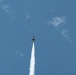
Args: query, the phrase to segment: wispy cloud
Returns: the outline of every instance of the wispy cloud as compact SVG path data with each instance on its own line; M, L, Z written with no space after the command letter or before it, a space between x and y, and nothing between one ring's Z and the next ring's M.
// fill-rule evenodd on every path
M21 58L25 55L19 50L16 50L16 54L20 56Z
M2 5L2 11L4 11L8 13L9 12L10 12L9 8L11 7L8 5Z
M25 20L28 20L32 18L30 15L26 15L25 18Z
M67 39L70 43L74 43L73 42L68 35L69 34L69 30L65 29L65 26L64 26L66 23L66 17L64 16L55 16L57 17L53 17L49 22L48 20L48 25L53 25L54 28L58 28L58 29L63 37Z
M12 17L14 13L12 10L11 5L10 5L3 3L2 3L0 7L0 11L2 11L2 12L10 14Z
M66 17L64 16L60 17L53 17L51 21L48 21L49 26L50 24L54 26L55 27L57 27L64 23L65 23L65 21Z
M61 32L62 36L67 39L70 43L74 43L73 42L68 35L69 34L69 30L63 29Z

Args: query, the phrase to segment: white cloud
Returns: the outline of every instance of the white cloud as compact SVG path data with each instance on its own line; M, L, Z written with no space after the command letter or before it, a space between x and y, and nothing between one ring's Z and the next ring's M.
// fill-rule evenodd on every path
M10 12L9 8L11 7L8 5L2 5L2 11L4 11L8 13L9 12Z
M16 54L20 56L21 58L25 55L19 50L16 50Z
M66 38L70 43L74 43L73 42L68 35L69 34L69 30L67 30L63 29L61 32L62 36Z
M33 18L29 15L26 15L25 17L25 21L26 20Z
M14 17L14 11L12 11L11 6L7 4L2 4L0 8L1 12L2 12L6 14L8 14L12 17Z
M51 21L48 21L49 26L51 24L55 27L57 27L64 23L65 23L65 21L66 17L64 16L60 17L53 17Z
M62 36L67 37L68 37L68 32L70 31L63 29L62 32Z
M60 32L63 37L67 39L65 40L67 40L71 43L73 43L73 42L68 35L69 34L69 30L65 29L64 26L66 22L66 17L64 16L60 16L62 17L55 16L57 17L53 17L49 22L48 20L48 25L53 25L55 29L56 27Z

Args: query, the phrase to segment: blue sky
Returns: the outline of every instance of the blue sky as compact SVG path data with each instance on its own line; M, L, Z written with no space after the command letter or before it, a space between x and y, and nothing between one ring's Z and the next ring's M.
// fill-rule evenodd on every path
M76 36L76 20L76 9L75 11L76 5L76 1L74 0L0 0L0 75L29 75L29 71L30 61L31 52L32 44L31 39L33 35L36 37L35 47L36 49L36 75L76 75Z

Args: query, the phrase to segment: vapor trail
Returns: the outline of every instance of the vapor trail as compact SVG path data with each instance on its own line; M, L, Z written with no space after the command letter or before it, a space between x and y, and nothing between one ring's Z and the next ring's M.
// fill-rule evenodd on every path
M29 67L30 72L29 75L35 75L35 50L34 41L33 43L31 55L30 64L30 69Z

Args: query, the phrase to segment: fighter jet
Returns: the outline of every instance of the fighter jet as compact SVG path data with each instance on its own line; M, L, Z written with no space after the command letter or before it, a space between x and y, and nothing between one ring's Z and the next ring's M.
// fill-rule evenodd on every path
M33 35L32 41L34 42L35 41L35 37Z

